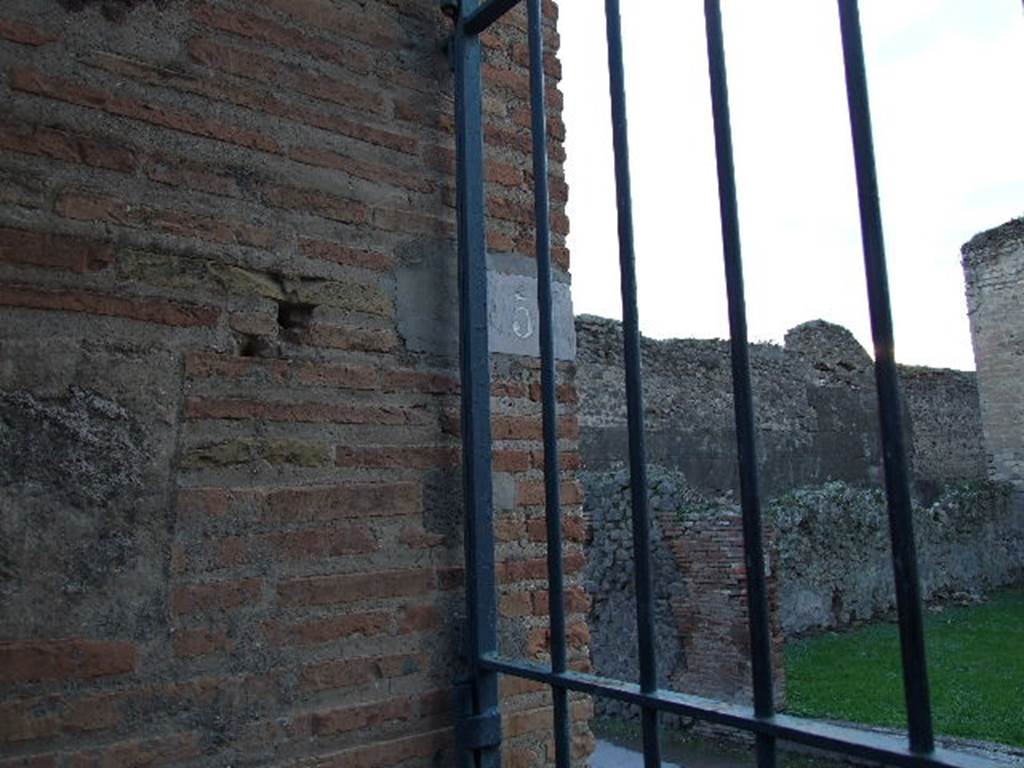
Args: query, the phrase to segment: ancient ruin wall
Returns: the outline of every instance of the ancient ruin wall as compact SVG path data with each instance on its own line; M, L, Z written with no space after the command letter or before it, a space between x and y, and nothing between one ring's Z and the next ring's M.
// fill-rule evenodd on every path
M767 540L771 541L768 566L778 650L784 636L842 627L891 614L895 602L879 451L873 370L870 357L845 328L818 321L791 330L783 347L759 344L751 349ZM697 340L650 341L642 340L658 641L663 683L681 690L734 700L749 699L749 665L743 557L737 513L736 462L729 355L726 342ZM942 599L1013 583L1024 575L1024 519L1013 511L1004 487L987 483L975 378L972 372L901 367L906 426L915 476L915 518L925 599ZM632 590L632 551L628 507L621 326L614 321L577 317L578 374L585 511L588 523L586 581L592 600L590 619L594 667L600 673L635 678L635 603ZM618 715L623 708L599 702L599 713ZM778 697L784 697L784 671L778 656Z
M734 499L710 499L690 488L682 474L652 465L649 480L656 633L661 684L675 689L732 701L750 701L750 678L745 572L739 509ZM796 490L766 500L763 506L768 580L776 652L785 638L847 627L895 615L895 598L886 504L883 491L834 482ZM923 600L930 602L977 600L988 591L1024 580L1024 517L1015 509L1009 485L979 481L948 485L931 505L914 504L913 513ZM628 470L581 472L580 478L587 493L584 509L589 528L585 575L592 602L590 616L593 667L602 674L636 680L636 628ZM781 652L775 655L777 699L785 699L785 673ZM596 711L603 715L633 715L629 708L599 700Z
M452 90L443 44L448 31L435 2L388 0L5 0L0 6L0 677L0 761L5 765L332 765L369 767L452 765L452 682L459 673L463 616L457 377L454 355ZM511 333L512 320L533 312L532 215L525 11L521 8L486 37L487 121L497 499L503 647L546 654L540 436L535 340ZM573 665L587 666L579 490L572 496L577 434L572 368L560 368ZM506 766L541 766L550 762L550 709L542 686L514 681L504 686ZM546 5L554 217L561 314L567 311L563 162L554 5ZM572 324L560 333L560 355L572 356ZM587 750L587 731L576 729L578 757ZM586 720L589 703L576 702L574 716Z
M863 486L878 485L882 476L873 367L869 355L845 328L815 320L789 331L784 346L753 344L750 350L762 489L766 496L834 480ZM730 360L727 342L716 340L642 340L645 418L649 462L682 472L691 488L712 496L738 490ZM904 395L905 423L916 491L929 500L944 483L986 478L975 376L969 372L901 366ZM591 317L577 318L578 361L582 447L586 469L596 471L621 464L627 457L621 327L617 322Z
M1011 482L1019 489L1024 490L1024 357L1024 217L976 236L962 248L962 261L966 284L966 293L976 365L987 456L994 477Z

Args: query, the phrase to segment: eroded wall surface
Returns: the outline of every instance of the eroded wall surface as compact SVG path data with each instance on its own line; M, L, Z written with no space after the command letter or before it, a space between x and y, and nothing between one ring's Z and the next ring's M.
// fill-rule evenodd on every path
M452 83L442 45L449 29L434 4L387 0L6 1L0 5L0 672L0 764L5 766L452 765L452 682L460 672L463 616L457 369L454 358ZM487 126L497 498L503 645L542 660L546 652L540 437L535 327L533 240L525 14L519 10L486 36ZM584 667L588 656L581 546L573 368L560 366L573 662ZM556 9L548 3L546 17L560 356L571 358L573 338L568 301ZM506 687L506 765L549 763L550 709L541 686L514 682ZM579 758L588 751L584 725L575 733ZM574 716L586 720L589 702L575 702Z

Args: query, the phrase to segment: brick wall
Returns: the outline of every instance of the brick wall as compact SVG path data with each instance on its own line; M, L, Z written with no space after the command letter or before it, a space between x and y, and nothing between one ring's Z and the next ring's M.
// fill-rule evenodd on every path
M743 543L742 516L739 511L719 509L687 519L679 519L678 512L669 523L662 514L667 544L676 558L688 599L675 601L673 607L679 626L686 666L675 673L675 689L727 701L750 703L753 696L747 584ZM784 638L780 622L777 556L774 533L770 527L766 532L765 555L770 624L775 705L784 709L786 682L783 650Z
M745 559L743 551L742 516L733 500L710 500L695 492L681 473L656 465L648 466L648 492L651 520L651 563L658 683L660 687L719 700L749 705L753 701ZM623 468L613 471L585 470L579 474L585 490L584 513L587 519L586 585L592 601L590 620L592 662L598 674L630 681L638 680L636 612L629 471ZM765 526L765 559L771 626L776 702L782 707L786 697L776 535L770 524ZM638 717L638 709L615 701L597 700L596 713L603 717ZM665 717L666 726L695 727L691 718Z
M415 766L451 765L451 682L459 674L462 623L457 370L452 354L409 343L410 329L426 323L397 286L413 253L451 265L454 210L451 82L442 48L447 26L432 3L395 0L117 0L66 2L7 0L0 9L0 576L0 766L260 765ZM546 653L538 370L533 356L494 355L495 454L503 644L537 657ZM532 251L525 16L520 12L486 36L489 247L526 263ZM587 666L586 600L577 586L582 561L573 365L560 366L574 665ZM507 682L507 766L550 764L548 695L531 683ZM556 261L568 269L558 60L548 55ZM575 702L577 757L589 749L588 702ZM554 7L545 8L550 51L557 50Z
M1024 219L1016 219L992 230L979 234L962 248L962 261L966 283L966 292L976 366L986 449L992 474L997 479L1011 482L1019 489L1024 489L1024 388L1020 385L1024 377Z

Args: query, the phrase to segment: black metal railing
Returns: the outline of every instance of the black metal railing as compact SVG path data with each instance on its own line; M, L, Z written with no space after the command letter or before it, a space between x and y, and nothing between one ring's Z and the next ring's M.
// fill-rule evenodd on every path
M572 691L628 702L641 708L645 768L660 767L659 712L686 716L755 734L758 768L775 766L777 739L897 766L978 767L992 764L976 756L934 748L907 472L887 278L857 0L838 0L874 348L909 739L775 714L747 329L720 0L704 0L721 219L727 282L753 685L753 708L658 688L620 0L605 0L613 129L637 606L639 681L635 684L569 670L567 663L558 460L549 198L541 0L527 0L551 649L549 667L498 655L494 553L480 35L520 0L445 0L455 19L452 46L455 70L463 467L470 679L459 687L457 742L461 767L495 768L500 762L501 739L497 674L506 674L550 685L553 698L555 761L558 768L569 768L571 758L568 695Z

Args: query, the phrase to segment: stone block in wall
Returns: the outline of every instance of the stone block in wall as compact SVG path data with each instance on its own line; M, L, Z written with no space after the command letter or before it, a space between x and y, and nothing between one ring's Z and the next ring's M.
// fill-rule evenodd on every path
M409 349L455 358L458 353L459 326L455 243L447 240L413 242L401 248L397 273L398 319L399 330ZM525 257L494 253L488 257L488 308L489 348L493 353L539 356L539 311L537 301L536 261ZM575 333L568 275L556 269L552 286L555 356L557 360L574 360L576 353Z

